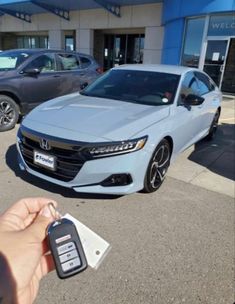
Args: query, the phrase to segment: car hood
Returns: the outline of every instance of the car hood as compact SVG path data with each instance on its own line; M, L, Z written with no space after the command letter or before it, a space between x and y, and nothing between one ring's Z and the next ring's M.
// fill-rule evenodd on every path
M3 78L8 77L10 73L8 72L10 71L0 71L0 79Z
M66 133L68 139L72 133L72 139L89 141L110 140L115 141L128 139L134 136L149 126L158 122L166 118L169 114L169 106L151 106L100 98L85 96L76 93L54 99L41 105L28 114L22 123L26 127L45 134L61 137Z

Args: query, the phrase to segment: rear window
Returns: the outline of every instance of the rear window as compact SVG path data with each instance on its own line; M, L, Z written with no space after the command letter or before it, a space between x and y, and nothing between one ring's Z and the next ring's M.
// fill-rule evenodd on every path
M58 54L60 66L60 70L75 70L80 68L78 60L76 56L77 55L69 54Z
M88 68L91 64L91 62L88 58L80 56L81 66L83 69Z
M13 70L17 69L23 62L29 58L31 54L30 54L26 52L18 52L10 51L8 52L4 52L0 53L0 71L4 71Z

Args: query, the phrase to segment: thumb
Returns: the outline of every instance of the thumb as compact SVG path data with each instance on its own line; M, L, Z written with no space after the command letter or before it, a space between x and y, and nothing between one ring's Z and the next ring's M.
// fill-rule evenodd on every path
M27 228L27 231L31 238L33 242L41 242L45 239L46 233L47 228L49 224L55 220L55 219L52 214L48 205L47 205L43 207L40 212L31 226Z

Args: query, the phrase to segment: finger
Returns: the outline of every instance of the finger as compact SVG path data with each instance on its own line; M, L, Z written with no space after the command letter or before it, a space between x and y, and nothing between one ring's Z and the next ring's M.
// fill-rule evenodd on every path
M32 214L40 212L40 211L43 207L51 202L54 206L56 209L57 205L57 202L53 200L46 198L39 197L35 198L28 198L22 199L16 203L11 207L5 211L5 212L2 216L3 218L9 215L9 214L13 214L23 220L25 220L29 214Z
M41 250L41 254L44 255L49 253L50 251L50 250L47 239L44 239L43 243L42 241Z
M55 266L52 255L50 254L49 254L41 257L40 264L38 270L37 269L40 278L41 278L47 274L55 269Z
M24 222L24 228L26 228L32 224L36 218L37 217L37 213L33 214L29 214L23 222Z
M33 243L42 243L45 238L47 228L50 223L55 220L48 205L45 205L41 210L34 221L26 230L26 232L28 236L29 241Z

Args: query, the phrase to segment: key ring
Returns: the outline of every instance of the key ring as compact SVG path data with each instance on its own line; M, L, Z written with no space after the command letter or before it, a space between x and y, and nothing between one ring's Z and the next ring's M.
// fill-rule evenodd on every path
M59 211L57 211L53 203L51 202L49 202L48 207L52 216L55 220L61 219L62 216Z

